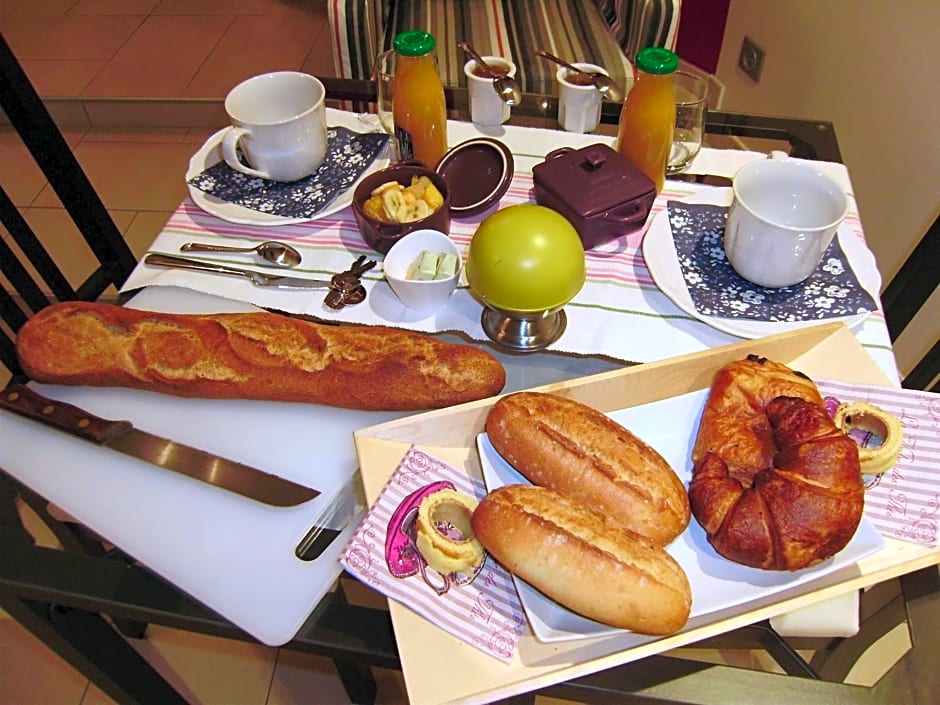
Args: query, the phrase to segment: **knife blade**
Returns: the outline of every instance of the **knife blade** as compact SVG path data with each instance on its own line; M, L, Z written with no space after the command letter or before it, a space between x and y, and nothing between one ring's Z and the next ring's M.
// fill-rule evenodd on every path
M708 174L703 175L697 174L680 173L667 176L667 179L722 187L729 187L733 185L733 179L727 176Z
M99 417L71 404L48 398L21 384L13 384L0 393L0 407L102 447L114 450L234 493L267 504L280 507L294 506L319 496L319 491L235 461L137 429L128 420L112 420Z
M255 286L266 287L300 289L327 289L331 287L331 280L309 279L268 274L221 264L204 262L199 260L162 254L149 254L144 259L144 263L149 265L209 272L229 275L247 277Z

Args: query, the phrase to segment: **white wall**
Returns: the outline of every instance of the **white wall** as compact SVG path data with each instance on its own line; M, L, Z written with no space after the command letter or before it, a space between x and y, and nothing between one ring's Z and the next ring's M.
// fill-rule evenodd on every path
M724 110L825 120L834 123L844 161L849 169L868 241L878 260L883 279L887 282L940 211L940 0L731 0L725 34L716 75L725 84ZM905 335L895 349L903 373L935 339L940 329L940 297L933 296L931 309L919 318L915 339ZM767 52L760 82L756 85L736 66L739 50L745 33Z

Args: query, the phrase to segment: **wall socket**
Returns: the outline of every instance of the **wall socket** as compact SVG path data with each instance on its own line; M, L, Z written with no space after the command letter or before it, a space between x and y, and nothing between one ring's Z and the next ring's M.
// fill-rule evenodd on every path
M765 55L764 50L750 39L749 37L745 36L742 42L738 60L738 65L755 83L759 82Z

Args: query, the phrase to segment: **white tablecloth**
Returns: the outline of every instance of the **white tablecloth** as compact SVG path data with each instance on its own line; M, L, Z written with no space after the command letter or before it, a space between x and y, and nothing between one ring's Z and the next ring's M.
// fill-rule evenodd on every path
M460 331L476 340L487 340L480 322L481 306L463 282L446 308L427 316L406 309L382 278L381 257L363 242L350 208L312 222L272 227L233 224L208 215L187 197L150 247L150 251L177 255L183 242L196 241L252 244L265 239L287 240L300 249L305 260L296 274L319 278L346 269L361 253L380 260L380 265L366 275L364 283L369 293L365 303L336 312L323 305L323 291L290 291L253 286L248 279L139 265L122 289L126 291L148 286L180 286L257 305L351 323L392 325L428 332ZM565 333L549 350L586 355L602 355L630 362L646 362L711 348L740 340L682 312L655 284L640 249L647 226L671 199L679 199L712 187L670 180L656 200L646 226L586 254L588 280L579 294L565 307L568 323ZM449 139L451 146L478 134L495 137L509 144L515 158L515 177L497 208L535 201L531 171L548 152L561 146L580 147L599 142L610 143L612 138L520 127L478 128L468 123L450 122ZM884 318L880 311L872 314L854 332L891 381L899 378ZM731 176L744 164L767 156L761 153L703 148L688 172ZM450 236L465 253L475 229L495 208L472 218L452 220ZM821 164L851 195L852 189L847 169L840 164ZM854 197L845 224L858 238L865 238ZM254 264L250 258L225 256L227 262L242 266Z

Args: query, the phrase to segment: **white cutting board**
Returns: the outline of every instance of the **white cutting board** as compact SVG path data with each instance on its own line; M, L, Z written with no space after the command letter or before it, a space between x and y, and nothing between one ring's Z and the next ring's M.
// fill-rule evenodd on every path
M95 414L114 419L130 419L138 428L228 457L320 490L322 495L297 507L281 508L265 505L115 452L98 447L0 410L0 467L190 595L199 600L265 644L276 646L289 641L342 572L337 558L356 525L355 518L323 554L313 561L298 560L293 551L312 525L329 518L338 503L348 510L361 493L352 431L402 415L388 412L358 412L316 405L238 400L187 399L127 389L35 385L31 386L44 395L75 404ZM250 310L245 305L187 291L159 287L142 292L130 305L145 309L197 312Z

